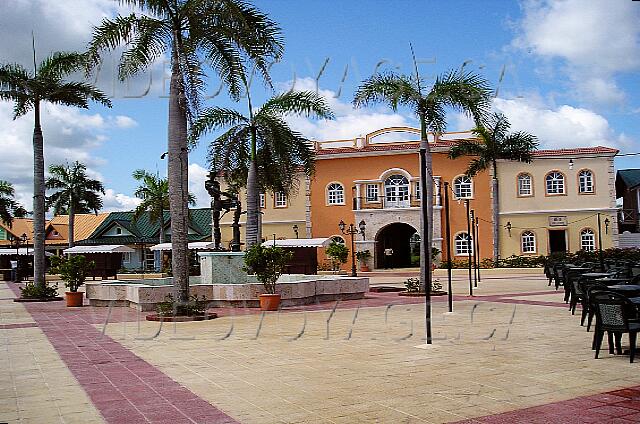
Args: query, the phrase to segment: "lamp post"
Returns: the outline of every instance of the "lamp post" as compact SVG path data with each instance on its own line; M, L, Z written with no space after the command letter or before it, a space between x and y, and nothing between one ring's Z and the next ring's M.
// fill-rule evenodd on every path
M465 204L467 224L467 241L468 263L468 267L469 289L469 295L473 297L473 292L472 269L472 252L471 235L470 212L470 208L469 199L465 199Z
M602 247L602 239L601 235L602 231L601 224L601 214L599 213L597 214L598 232L598 254L601 273L605 271L604 262L603 252Z
M447 261L448 292L448 308L449 312L453 312L452 301L452 274L451 251L451 236L450 227L449 204L449 194L448 196L449 183L445 181L444 183L445 223L445 234Z
M294 224L293 227L292 226L296 239L300 238L299 237L299 228L297 224Z
M481 283L481 277L480 273L481 265L481 259L479 247L479 217L475 216L475 235L474 240L475 244L476 264L477 281Z
M475 222L476 220L475 216L475 212L472 208L470 217L471 229L471 237L473 252L472 251L473 265L473 270L474 288L477 288L477 254L476 243L477 239Z
M355 258L355 247L354 234L362 234L364 240L365 234L365 230L366 224L364 220L361 220L357 229L353 223L349 224L348 229L343 220L341 220L338 226L341 231L343 235L350 235L351 239L351 248L352 268L351 277L357 277L357 274Z

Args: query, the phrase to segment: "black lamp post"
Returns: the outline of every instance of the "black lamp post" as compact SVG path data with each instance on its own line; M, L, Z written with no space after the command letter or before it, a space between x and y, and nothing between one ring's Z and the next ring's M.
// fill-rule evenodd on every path
M20 283L21 279L21 267L20 256L19 251L21 244L26 245L27 240L27 236L24 232L20 237L16 237L15 239L16 245L16 270L15 281Z
M299 237L299 228L297 224L294 224L293 227L292 226L296 239L300 238Z
M481 259L479 245L479 217L475 216L475 235L474 239L475 243L475 253L477 256L476 265L477 281L481 283L481 276L480 272L481 266Z
M605 234L608 234L608 227L609 229L610 220L607 218L606 217L604 221L605 227Z
M473 292L472 269L472 252L471 235L470 212L470 208L469 199L465 199L465 205L467 224L467 241L468 263L468 267L469 289L469 295L473 297Z
M601 224L601 214L599 213L597 214L598 234L598 254L601 273L605 271L604 262L603 252L602 247L602 239L601 235L602 231Z
M351 239L351 247L352 269L351 276L357 277L357 274L355 258L355 247L354 234L362 234L364 240L365 234L365 230L366 224L364 220L361 220L357 229L354 224L349 224L348 228L342 219L338 226L341 231L343 235L350 235Z
M453 312L452 299L452 274L451 251L451 235L450 226L449 203L449 197L448 193L449 187L449 183L445 181L444 186L445 230L446 251L447 257L447 265L448 287L448 308L449 312Z
M472 255L473 261L473 270L474 288L477 288L477 250L476 245L477 239L475 221L476 223L475 212L472 208L470 217L471 227L471 238L473 249Z

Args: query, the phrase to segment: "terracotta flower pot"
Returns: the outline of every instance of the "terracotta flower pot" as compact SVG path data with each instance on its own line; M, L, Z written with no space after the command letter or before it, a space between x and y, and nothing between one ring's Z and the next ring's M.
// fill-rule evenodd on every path
M281 299L281 294L260 294L259 297L260 305L260 309L264 311L277 311L279 307Z
M65 293L66 297L66 303L67 307L79 307L83 306L83 292L67 292Z
M363 272L370 272L370 269L368 265L361 265L360 267L360 271Z

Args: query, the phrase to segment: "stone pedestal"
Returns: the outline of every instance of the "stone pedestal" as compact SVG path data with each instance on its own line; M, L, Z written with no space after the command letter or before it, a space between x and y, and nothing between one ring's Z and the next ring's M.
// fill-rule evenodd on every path
M244 252L199 252L201 273L201 284L244 284L257 282L255 275L248 275L244 268Z

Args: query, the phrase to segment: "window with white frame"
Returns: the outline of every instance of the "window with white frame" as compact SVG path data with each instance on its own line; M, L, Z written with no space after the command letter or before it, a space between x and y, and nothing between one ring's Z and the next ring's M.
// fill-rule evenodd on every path
M367 184L366 187L366 201L369 202L378 202L379 200L379 188L378 184Z
M530 231L524 231L521 235L521 245L523 253L536 253L536 247L535 234Z
M331 242L333 242L339 244L345 244L345 241L343 237L339 236L334 236L332 237L331 238Z
M581 170L578 175L579 189L579 193L594 193L594 179L592 171L588 170Z
M344 193L344 189L342 185L338 183L330 183L327 188L327 203L330 205L345 205Z
M546 177L546 193L550 195L565 194L565 178L563 174L558 171L553 171L548 173Z
M458 233L455 237L455 255L462 256L468 256L473 253L473 241L466 232L461 232L463 233Z
M520 174L517 181L518 187L518 196L533 196L532 181L532 175L524 173L526 174Z
M581 249L585 251L596 251L595 234L592 229L583 229L580 234L580 241Z
M465 175L455 178L453 184L453 188L454 194L456 198L473 198L473 183L471 178Z
M420 181L417 181L415 184L415 198L418 200L420 200L421 196L420 185Z
M122 257L122 262L123 264L127 264L131 263L131 252L123 252Z
M281 192L276 192L275 195L275 207L279 208L283 207L287 207L287 199L285 193Z
M259 193L259 202L260 208L266 208L266 198L265 193Z

